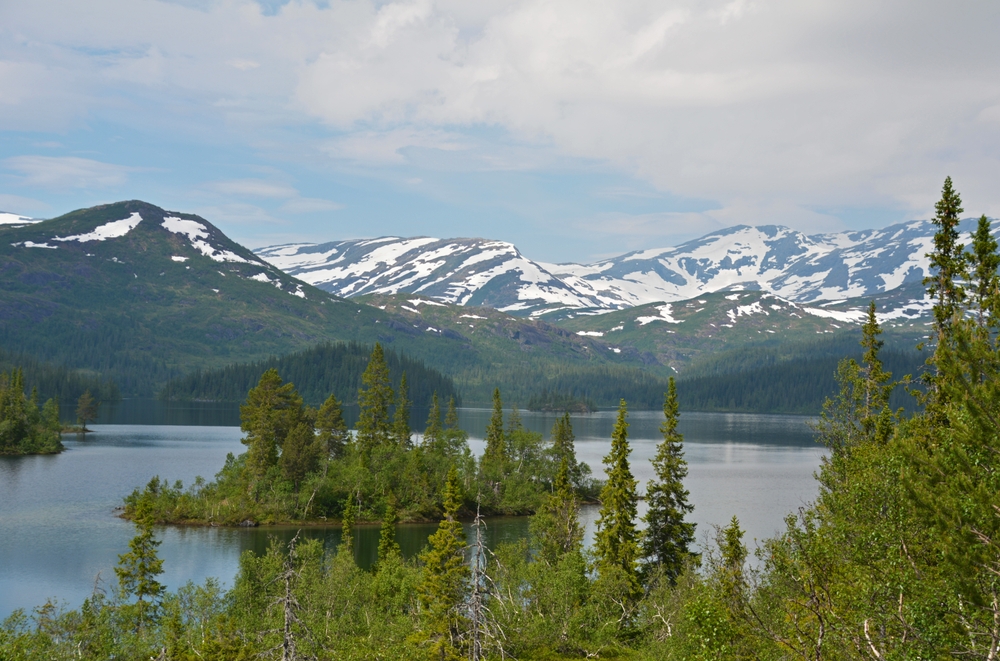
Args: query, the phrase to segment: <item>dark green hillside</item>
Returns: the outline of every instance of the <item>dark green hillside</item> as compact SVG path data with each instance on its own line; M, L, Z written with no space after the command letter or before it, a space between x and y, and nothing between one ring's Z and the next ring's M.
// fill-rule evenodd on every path
M262 361L333 341L378 342L453 377L467 404L488 404L494 386L510 384L515 401L526 401L547 379L570 373L585 381L610 369L645 379L639 368L657 361L631 349L616 355L605 343L539 322L517 319L490 309L488 324L459 317L477 313L478 308L434 307L452 320L426 319L391 301L377 306L339 299L299 281L266 264L199 216L166 211L143 202L129 201L82 210L26 227L0 229L0 347L74 370L84 369L117 383L123 396L152 396L170 379L232 364ZM142 220L126 231L99 241L88 235L137 213ZM176 231L178 225L187 227L188 234ZM82 236L93 240L65 240Z
M368 363L372 346L353 343L327 343L302 351L251 363L235 364L213 370L196 372L169 382L160 393L162 399L193 399L211 401L243 402L249 390L257 384L262 374L269 369L276 369L286 382L294 383L297 390L307 404L319 407L331 393L336 395L339 401L346 404L356 404L362 375ZM416 360L388 349L385 356L392 384L397 385L403 372L407 375L409 400L419 407L429 406L434 391L445 403L452 395L460 405L461 399L452 379Z
M40 361L30 356L11 354L0 350L0 373L9 372L16 368L22 369L24 386L27 392L37 388L40 402L55 398L62 403L64 410L70 410L82 393L89 390L98 401L109 402L120 400L120 396L117 384L85 370L73 370L61 365L54 365Z

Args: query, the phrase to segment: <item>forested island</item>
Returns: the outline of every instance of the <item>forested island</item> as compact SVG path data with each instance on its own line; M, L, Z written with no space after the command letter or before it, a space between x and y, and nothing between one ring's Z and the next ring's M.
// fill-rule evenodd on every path
M403 386L393 393L374 353L366 373L362 419L350 440L331 400L313 413L275 373L265 373L244 404L245 454L228 462L215 483L187 492L165 488L159 481L129 497L128 507L138 532L116 568L117 589L96 592L77 611L46 604L30 615L18 611L0 627L0 650L9 659L380 659L810 659L995 659L1000 651L1000 437L1000 300L999 255L985 215L965 248L957 231L962 201L948 178L938 203L928 291L934 302L934 322L926 342L931 353L916 412L909 414L889 402L906 378L886 371L874 303L863 326L861 360L843 359L837 369L838 392L824 404L816 435L829 451L818 475L818 500L787 516L785 531L759 546L753 564L738 519L714 531L714 543L695 555L688 497L675 383L664 394L662 437L645 492L649 507L640 531L637 483L631 471L626 404L622 401L605 466L595 544L585 550L578 516L581 494L569 452L516 437L518 425L494 414L482 461L470 461L460 429L432 413L424 443L410 445ZM329 553L317 542L274 543L263 557L245 552L231 591L212 581L168 592L161 583L154 523L171 519L185 497L200 520L216 515L198 503L227 507L233 497L246 512L289 516L323 507L343 521L344 544ZM527 539L486 549L475 504L493 511L534 512ZM403 560L393 535L400 510L407 516L438 516L440 525L418 558ZM351 529L358 517L382 519L382 535L376 567L363 571L353 561ZM547 468L517 474L530 456ZM442 466L418 463L435 446ZM460 520L473 515L472 533L467 538ZM326 498L323 484L346 485ZM537 453L519 455L518 442Z
M60 422L58 400L48 399L43 405L39 405L37 390L33 390L31 396L26 396L24 390L23 373L22 369L14 369L8 374L0 373L0 455L53 454L61 451L63 447L60 437L62 426Z

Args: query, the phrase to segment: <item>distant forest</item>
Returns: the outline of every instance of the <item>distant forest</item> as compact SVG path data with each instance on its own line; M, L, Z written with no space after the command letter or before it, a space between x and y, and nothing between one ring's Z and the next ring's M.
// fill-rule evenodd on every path
M0 349L0 373L19 368L23 373L23 383L28 395L32 389L37 389L40 401L51 399L57 399L65 410L71 410L85 390L89 390L94 398L102 402L112 402L121 399L117 383L86 370L73 369L40 361L36 358L22 354L17 354Z
M678 380L678 394L681 407L688 410L814 414L822 408L824 400L836 392L835 371L845 355L861 361L860 332L849 332L838 337L804 343L749 346L722 352L682 374ZM881 355L885 368L896 380L910 374L916 380L923 371L926 355L907 347L910 338L887 339L886 346ZM915 405L914 398L902 388L897 388L889 402L893 408L902 407L912 411Z
M362 375L368 363L372 350L371 346L352 342L348 343L324 343L310 349L251 363L233 364L222 368L198 372L169 381L160 392L159 399L242 402L250 389L256 386L262 374L272 368L277 369L284 381L293 383L307 405L320 406L331 393L345 404L356 404ZM384 352L393 388L397 388L403 371L407 374L409 400L417 407L429 407L433 393L437 392L442 402L454 396L457 403L461 404L461 396L452 379L418 360L398 354L389 349Z

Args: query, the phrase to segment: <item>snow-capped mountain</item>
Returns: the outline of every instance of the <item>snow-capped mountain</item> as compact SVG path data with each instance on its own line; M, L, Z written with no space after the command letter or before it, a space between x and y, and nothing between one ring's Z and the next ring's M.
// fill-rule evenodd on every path
M6 212L0 211L0 226L24 226L39 222L41 220Z
M273 265L324 290L346 297L368 294L416 293L463 305L485 305L516 314L536 316L555 312L616 310L652 303L686 300L708 293L729 289L759 289L798 303L816 304L884 293L925 278L935 227L930 221L914 221L876 230L810 235L779 226L735 226L674 247L638 251L593 264L551 264L529 260L510 243L480 239L399 238L395 237L316 244L291 244L261 248L254 252ZM975 224L969 219L960 227L967 236Z

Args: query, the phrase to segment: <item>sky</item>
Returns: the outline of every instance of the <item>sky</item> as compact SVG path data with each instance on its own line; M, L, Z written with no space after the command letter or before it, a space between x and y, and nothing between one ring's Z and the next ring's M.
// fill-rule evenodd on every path
M378 2L363 0L0 0L0 210L45 218L96 204L138 198L175 211L198 213L247 247L380 236L486 237L513 242L532 260L587 262L633 250L669 246L734 224L780 224L810 233L881 227L913 218L930 218L945 176L952 176L969 216L1000 216L1000 50L995 43L1000 3L987 1L755 0L462 0Z

